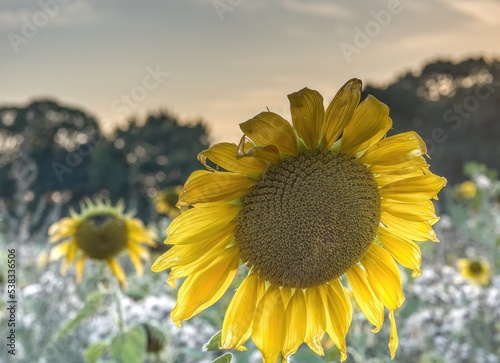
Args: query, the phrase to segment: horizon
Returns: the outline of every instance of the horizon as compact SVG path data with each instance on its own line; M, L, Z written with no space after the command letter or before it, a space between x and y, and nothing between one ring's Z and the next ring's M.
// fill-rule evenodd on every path
M500 2L493 0L468 1L432 0L424 4L406 0L377 1L367 4L361 1L339 4L321 0L305 3L293 0L281 0L277 3L216 0L195 0L188 2L151 2L147 8L129 0L124 2L110 1L104 4L95 0L48 0L37 2L7 0L0 5L0 29L4 35L0 47L2 88L0 92L0 105L24 105L35 99L54 99L59 103L83 110L97 120L106 133L134 117L142 121L147 114L165 110L184 123L202 119L208 128L213 143L224 140L236 142L241 134L238 125L268 108L284 116L289 115L287 95L304 87L319 90L327 103L349 78L360 78L364 84L379 87L390 84L400 76L437 60L459 61L473 57L499 58L499 30L495 15L500 13Z

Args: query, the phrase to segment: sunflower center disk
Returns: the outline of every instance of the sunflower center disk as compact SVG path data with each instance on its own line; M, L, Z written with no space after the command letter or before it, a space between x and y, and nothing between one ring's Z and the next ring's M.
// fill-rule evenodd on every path
M281 162L270 167L265 173L261 181L255 185L243 199L243 207L238 216L236 239L239 243L242 257L250 268L272 283L287 287L302 288L317 286L341 275L360 260L374 239L380 219L380 196L376 182L367 168L353 157L329 152L305 152L296 156L286 158Z
M469 269L473 274L478 275L482 273L483 271L483 266L480 262L474 261L470 263L469 268Z
M115 256L125 248L127 243L127 228L123 220L110 215L97 215L86 219L83 221L76 232L76 240L79 247L89 257L100 260L105 260Z

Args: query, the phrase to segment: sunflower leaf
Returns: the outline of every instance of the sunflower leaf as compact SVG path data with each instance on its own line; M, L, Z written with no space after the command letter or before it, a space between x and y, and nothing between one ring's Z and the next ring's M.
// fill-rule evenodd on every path
M84 320L89 317L95 314L99 309L102 304L102 295L98 292L94 292L88 296L83 307L76 313L75 317L66 323L58 332L51 342L52 345L61 339L66 336Z
M232 357L233 357L231 353L227 353L217 358L210 363L229 363L232 361Z
M221 335L221 331L220 331L215 334L215 335L211 337L209 341L205 344L204 345L202 349L204 351L215 351L220 350Z
M108 343L101 341L99 341L91 345L86 349L84 354L85 360L88 363L96 363L100 357L102 357L106 351L109 347Z
M142 326L136 326L126 332L114 337L111 343L111 356L116 363L142 363L145 357L147 340L146 333Z

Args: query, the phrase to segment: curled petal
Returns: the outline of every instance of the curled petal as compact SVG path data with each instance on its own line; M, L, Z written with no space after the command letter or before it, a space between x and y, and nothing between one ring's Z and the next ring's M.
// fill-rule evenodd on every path
M276 146L281 154L295 155L298 151L297 137L291 125L284 119L280 116L272 112L263 112L253 118L241 124L240 127L244 134L259 146L263 146L272 145Z
M247 143L244 135L239 142L237 153L237 158L241 158L250 157L257 158L266 162L267 163L278 163L281 159L280 153L278 149L275 145L257 146L247 149Z
M259 159L253 157L241 158L237 159L237 154L238 148L236 144L230 143L218 143L198 154L198 160L208 169L212 171L216 170L206 164L208 159L218 166L222 167L224 169L229 171L246 175L250 175L261 174L267 168L267 163Z
M389 350L390 348L391 359L394 359L399 343L399 341L397 331L396 323L393 310L391 310L389 314L390 326L390 333Z

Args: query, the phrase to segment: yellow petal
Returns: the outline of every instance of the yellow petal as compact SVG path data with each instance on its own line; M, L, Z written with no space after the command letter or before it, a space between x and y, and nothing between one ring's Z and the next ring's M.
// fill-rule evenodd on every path
M204 203L222 201L227 201L238 198L254 185L257 182L243 175L229 172L212 172L203 170L199 170L192 173L185 184L183 190L179 196L178 206L183 206L194 205L198 203Z
M367 320L375 326L372 332L379 332L384 322L384 306L376 297L368 283L365 271L359 265L355 265L348 270L346 274L348 279L349 284L351 287L354 298L359 308L367 318Z
M237 153L237 158L242 158L249 157L256 158L263 161L267 163L278 163L281 159L280 153L278 149L275 145L257 146L252 147L248 148L248 144L244 135L239 142Z
M286 308L292 296L292 288L286 287L281 287L280 291L281 291L282 296L285 308Z
M75 240L75 243L70 243L68 246L66 255L65 260L65 265L68 266L72 264L76 256L79 249L77 244Z
M344 129L340 148L340 152L352 155L358 152L366 149L380 140L392 126L392 122L389 116L389 110L387 106L376 99L375 97L368 95L366 99L360 103L354 112L353 116Z
M394 359L395 357L399 342L397 331L396 323L393 310L392 309L389 313L390 327L390 337L389 346L391 355L391 359Z
M377 183L379 187L383 187L388 184L395 182L412 177L420 176L425 174L419 169L418 169L411 173L399 174L392 174L374 175L375 180Z
M298 151L296 135L291 126L287 121L280 116L272 112L263 112L253 118L241 124L240 127L244 134L258 145L263 146L272 145L276 146L281 154L295 155Z
M414 242L408 239L401 238L393 234L386 228L382 226L379 226L377 234L380 241L383 245L391 254L397 262L403 266L413 270L412 277L416 277L421 275L420 265L421 267L421 254L420 247Z
M128 240L138 243L146 244L155 248L156 244L153 240L157 237L154 232L147 229L140 220L125 218L125 223L127 227Z
M343 362L347 357L345 337L348 331L352 318L352 307L348 295L338 279L333 279L328 286L326 283L321 289L326 312L326 331L334 343L340 351L340 361Z
M266 168L268 164L261 160L253 157L249 157L236 159L238 145L231 143L218 143L198 154L198 160L209 170L213 171L214 169L207 164L207 159L211 161L218 166L226 170L237 173L248 175L262 174L262 173Z
M373 242L360 262L365 268L368 281L376 297L390 310L396 310L404 301L404 297L402 289L402 284L400 272L398 267L391 255L382 247Z
M116 259L115 258L111 258L107 260L108 266L110 267L112 274L116 277L119 282L121 286L126 286L126 279L125 274L123 270Z
M192 275L188 276L179 289L177 303L171 313L172 321L179 326L182 320L186 320L203 310L217 302L227 289L235 276L239 262L239 255L237 246L224 250L212 263L204 269Z
M228 307L225 316L222 328L221 345L221 349L230 349L245 343L242 340L249 331L251 327L258 299L259 285L260 285L258 276L255 274L249 274L243 281L237 290Z
M305 341L310 348L312 350L317 354L323 356L324 352L321 342L325 333L326 325L326 314L325 309L320 292L318 287L313 287L305 289L305 297L307 309L307 324Z
M331 148L342 132L348 122L352 117L355 109L359 102L361 94L362 82L358 79L352 79L342 86L342 87L337 93L326 110L324 122L322 128L325 149Z
M372 165L393 165L407 162L426 153L427 151L425 142L422 139L415 131L410 131L388 137L380 141L371 147L360 157L360 161Z
M53 243L65 238L70 237L74 234L78 222L72 218L66 217L57 222L53 223L49 228L48 232L49 238L49 243Z
M162 255L158 257L151 267L152 271L157 272L170 268L180 266L190 274L189 271L197 266L206 266L214 254L220 253L234 237L234 228L230 228L214 235L208 234L205 239L200 239L200 241L196 243L185 245L175 245Z
M128 247L128 251L129 257L131 260L133 264L135 269L138 276L142 276L144 271L140 256L136 251L135 249Z
M285 360L290 356L296 352L304 340L307 326L306 303L302 289L296 289L289 302L286 308L286 318L285 329L286 335L283 347L282 354Z
M70 244L74 244L76 243L72 240L68 240L70 241L63 242L55 246L50 250L49 259L51 261L55 261L61 258L67 254L68 250Z
M305 88L297 92L288 95L290 106L293 125L297 133L301 138L308 149L312 150L316 150L321 139L321 131L324 118L324 112L323 97L316 91Z
M205 207L201 205L190 209L184 212L171 222L166 231L168 237L165 242L167 244L188 244L197 242L210 234L214 234L223 230L227 227L229 223L235 219L242 207L223 203L218 203L209 207Z
M437 219L433 202L430 200L425 200L418 203L405 203L383 198L381 202L381 206L384 211L392 215L409 221L418 222L432 220L436 218Z
M85 256L80 256L76 263L76 275L77 283L79 283L82 281L84 265L85 263Z
M256 346L260 351L263 357L263 363L276 363L282 350L285 336L285 309L280 291L278 286L271 284L258 304L255 315L252 331L252 338Z
M417 203L436 197L442 187L446 185L446 179L442 177L432 174L424 175L405 179L388 184L381 188L381 196L384 198L393 199L404 202Z
M409 174L421 169L423 167L428 167L427 162L423 156L411 158L411 159L402 163L397 164L387 165L373 164L369 166L370 171L374 174L382 174L380 175L389 174L393 174L402 175ZM389 139L389 138L382 140L383 141ZM370 150L374 149L372 147ZM360 159L364 158L362 156Z
M402 219L382 211L381 216L381 221L384 226L388 227L389 231L399 237L406 239L410 239L414 241L425 241L430 240L435 242L439 241L433 229L431 224L428 222L413 222Z
M222 253L227 246L229 242L233 240L233 236L230 235L221 239L212 247L204 254L198 254L199 257L193 261L189 261L181 256L180 256L179 260L175 260L170 264L172 267L171 273L169 275L169 280L173 280L193 274L203 269L212 262L216 257ZM188 247L197 247L191 245Z

